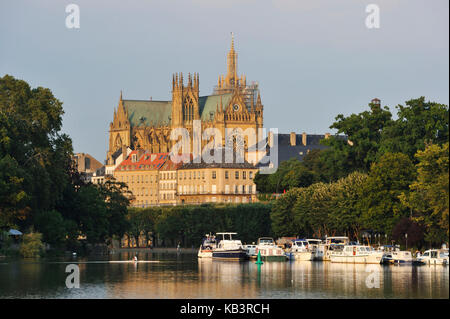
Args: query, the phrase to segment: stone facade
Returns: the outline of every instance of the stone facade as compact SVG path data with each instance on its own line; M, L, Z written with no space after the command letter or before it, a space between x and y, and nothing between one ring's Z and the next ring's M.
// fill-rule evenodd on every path
M109 131L109 145L107 155L107 164L112 165L114 161L113 154L125 146L135 150L141 148L154 153L169 153L177 140L171 140L170 135L173 128L184 128L188 130L192 139L193 125L195 119L201 121L201 129L214 128L218 129L222 136L222 141L203 140L201 147L211 142L224 146L231 141L226 139L226 130L240 129L244 131L249 128L254 130L255 134L250 138L256 141L249 140L249 136L244 135L240 141L232 138L231 143L241 143L246 152L248 145L260 140L259 131L263 126L263 107L257 83L247 84L245 75L237 76L237 54L234 48L234 42L232 38L231 47L227 57L227 76L219 76L218 84L211 96L199 96L199 74L188 75L187 83L184 82L182 73L173 75L172 82L172 101L134 100L123 99L121 92L117 109L114 110L113 120L110 124Z

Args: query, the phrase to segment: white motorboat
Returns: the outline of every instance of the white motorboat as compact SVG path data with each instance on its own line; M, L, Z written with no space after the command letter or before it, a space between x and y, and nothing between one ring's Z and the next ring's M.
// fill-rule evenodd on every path
M253 259L257 257L256 252L256 244L252 243L254 244L251 244L243 245L243 247L246 252L248 257L252 259Z
M212 258L212 253L217 244L216 240L214 236L210 234L206 234L204 239L203 239L198 252L198 257L201 258Z
M335 250L331 252L330 257L330 261L334 263L351 263L374 264L379 264L381 263L384 252L376 251L370 246L358 245L345 245L342 250Z
M333 251L342 251L344 248L344 246L349 244L349 238L346 236L335 236L331 237L326 237L325 242L325 243L320 245L320 250L324 252L322 254L317 256L316 258L317 260L330 261L330 256Z
M277 246L274 241L273 238L267 237L260 237L257 242L255 254L257 255L259 254L261 255L261 259L267 261L285 261L287 257L286 256L282 248Z
M413 263L414 260L410 251L401 251L399 246L390 246L386 245L379 248L378 251L384 253L382 259L381 263L386 264L404 264Z
M312 251L313 255L313 260L323 260L323 257L325 253L325 247L322 243L322 240L318 239L306 239L306 240L308 243L308 249Z
M427 264L432 265L448 265L449 261L448 250L447 251L443 249L431 249L426 251L419 257L417 257L417 261Z
M309 249L309 245L307 240L305 239L296 239L292 241L292 243L291 248L288 250L287 255L289 259L297 261L309 261L313 260L314 256L313 251Z
M230 233L216 233L217 236L222 236L222 238L219 242L215 248L213 248L212 255L213 261L214 259L229 260L235 260L239 261L248 259L247 253L244 249L241 240L235 240L231 237L234 235L237 235L237 233L233 233L229 232Z

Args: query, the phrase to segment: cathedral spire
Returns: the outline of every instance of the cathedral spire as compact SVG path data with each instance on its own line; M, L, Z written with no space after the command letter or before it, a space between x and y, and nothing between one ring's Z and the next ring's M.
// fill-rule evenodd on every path
M234 35L235 34L231 33L232 36L231 45L230 51L228 52L227 59L227 69L226 82L230 87L235 85L235 84L237 80L237 53L235 52L234 45Z

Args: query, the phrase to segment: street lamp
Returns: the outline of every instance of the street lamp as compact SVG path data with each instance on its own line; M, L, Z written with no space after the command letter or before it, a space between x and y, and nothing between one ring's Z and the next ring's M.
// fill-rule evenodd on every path
M409 234L405 233L406 245L406 251L407 249L407 241L408 235Z
M387 234L385 234L385 243L387 246Z

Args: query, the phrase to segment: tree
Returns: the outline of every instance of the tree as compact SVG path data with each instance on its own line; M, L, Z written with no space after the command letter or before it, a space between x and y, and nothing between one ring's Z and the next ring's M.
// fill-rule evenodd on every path
M272 207L272 210L270 216L272 224L272 229L274 236L280 237L283 236L291 236L297 233L298 228L294 222L294 216L293 209L294 205L297 200L299 192L303 189L292 189L287 192L279 197Z
M407 235L408 246L413 246L417 245L421 243L424 237L423 228L416 222L406 217L402 217L394 227L392 233L392 238L399 243L406 243L406 239L405 234Z
M33 232L28 234L24 234L23 237L22 242L20 246L19 251L22 256L26 258L31 258L40 257L43 251L44 247L43 243L42 242L42 234L40 233Z
M415 155L418 150L424 150L427 143L431 143L441 145L449 141L449 110L447 105L431 102L425 102L425 97L421 97L407 101L406 106L398 105L398 119L390 123L382 132L382 139L380 149L380 155L387 152L393 153L398 152L408 155L411 160L417 162Z
M61 102L55 98L49 89L40 87L32 89L25 81L18 80L11 76L6 75L0 79L0 162L0 182L5 190L11 194L7 200L0 202L0 212L8 214L9 223L16 223L23 227L31 226L34 214L41 210L50 210L54 208L55 202L60 199L66 182L65 175L66 164L70 161L72 150L71 140L64 134L60 134L63 111Z
M373 163L370 171L368 180L362 188L363 196L361 203L362 219L365 227L378 232L390 233L401 217L410 215L407 207L400 202L399 197L402 193L407 192L410 184L414 181L416 174L415 167L407 155L400 153L385 153L377 163Z
M424 151L418 151L415 156L419 162L416 165L418 173L417 178L410 186L410 193L404 192L400 197L403 204L410 208L414 220L418 222L426 228L425 237L426 241L433 243L440 243L443 241L448 241L449 231L449 144L448 142L441 146L435 144L431 144L426 147Z
M35 219L35 225L36 229L40 231L43 235L42 240L46 243L57 246L61 245L65 241L67 233L65 221L60 213L54 210L49 211L43 211L38 213Z

